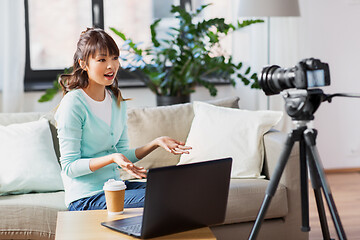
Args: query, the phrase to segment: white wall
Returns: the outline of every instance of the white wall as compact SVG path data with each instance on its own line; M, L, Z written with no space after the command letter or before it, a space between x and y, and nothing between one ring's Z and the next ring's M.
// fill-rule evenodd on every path
M318 58L325 62L329 63L331 78L331 86L322 88L325 93L350 92L356 92L360 93L360 77L359 73L360 55L360 0L300 0L301 13L300 24L299 45L301 58L314 57ZM321 158L325 168L329 169L334 168L347 168L360 167L360 110L360 99L334 98L332 103L324 102L315 114L314 126L319 132L317 144Z

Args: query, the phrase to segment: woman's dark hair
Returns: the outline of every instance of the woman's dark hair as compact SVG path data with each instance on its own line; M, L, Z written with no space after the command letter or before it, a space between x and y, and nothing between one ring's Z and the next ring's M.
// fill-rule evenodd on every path
M94 56L97 51L102 52L108 53L110 55L119 56L120 52L114 40L104 30L96 28L87 28L87 30L82 32L79 40L77 44L77 48L73 58L73 72L70 74L62 74L59 79L59 82L63 90L64 95L68 92L74 89L84 88L88 86L89 82L87 72L81 67L79 63L79 59L83 60L86 65L90 56ZM113 92L117 99L117 105L120 106L120 102L129 99L123 99L123 98L119 89L118 84L116 76L112 85L107 87Z

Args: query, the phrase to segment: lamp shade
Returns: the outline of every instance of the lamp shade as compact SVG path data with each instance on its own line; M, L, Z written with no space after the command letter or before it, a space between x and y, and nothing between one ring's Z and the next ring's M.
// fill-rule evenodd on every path
M238 15L241 17L263 17L270 16L268 17L279 16L300 16L298 0L239 0L239 8Z

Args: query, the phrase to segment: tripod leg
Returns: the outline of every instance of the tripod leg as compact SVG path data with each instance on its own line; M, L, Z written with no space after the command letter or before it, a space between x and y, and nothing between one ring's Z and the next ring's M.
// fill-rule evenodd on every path
M339 238L339 239L343 240L347 239L339 216L336 207L335 203L333 199L331 191L329 186L327 183L325 175L323 169L323 167L320 161L320 157L316 147L315 140L314 132L311 130L306 130L304 133L304 137L308 147L312 155L314 164L322 186L327 204L329 208L336 231Z
M275 193L277 188L284 169L285 167L291 152L293 146L295 141L295 137L294 130L288 137L285 143L285 146L281 154L269 184L266 190L265 198L264 199L260 209L253 227L249 237L249 239L253 240L256 239L267 210L272 199Z
M311 154L309 154L310 149L307 149L308 156L307 158L308 160L308 164L312 186L313 189L317 207L319 219L320 221L322 233L324 240L331 240L328 226L326 218L325 210L321 193L321 185L319 177L316 171L316 169L314 161Z
M306 150L306 145L303 138L300 141L300 172L301 194L301 198L302 218L302 226L301 230L304 232L308 232L310 231L309 220L309 206L308 185L308 176L307 171Z

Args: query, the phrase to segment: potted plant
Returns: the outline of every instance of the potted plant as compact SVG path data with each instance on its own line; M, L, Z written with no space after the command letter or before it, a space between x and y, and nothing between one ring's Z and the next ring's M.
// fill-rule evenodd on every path
M147 85L157 96L157 101L158 105L165 105L178 103L189 102L190 98L190 93L194 92L197 84L204 86L209 90L211 96L216 96L217 92L216 86L208 79L220 78L225 79L235 87L236 82L234 78L239 77L245 85L250 85L251 88L259 88L257 74L252 72L250 66L244 67L242 62L234 63L232 57L227 55L220 44L221 39L234 31L256 23L264 22L261 20L250 20L238 21L235 25L225 23L224 18L215 18L197 22L195 21L198 16L210 4L202 6L192 13L188 12L179 6L172 6L171 12L179 21L179 25L168 29L167 33L170 38L166 39L157 39L157 27L161 19L156 20L150 27L152 44L149 47L142 49L122 32L114 28L109 28L125 41L122 47L122 52L128 52L122 57L127 63L123 68L135 75ZM61 89L58 81L54 81L54 87L47 90L45 94L39 99L39 102L50 101ZM68 72L72 69L65 69L64 73Z
M179 22L178 26L170 27L167 32L169 39L157 39L157 27L161 19L155 20L150 27L152 45L144 49L139 48L139 45L129 38L122 32L114 28L109 28L124 41L122 48L122 52L127 52L123 58L127 62L123 68L138 76L157 96L157 101L158 105L165 105L175 103L189 102L190 93L194 92L197 84L201 85L208 89L211 96L216 96L217 90L214 84L208 79L213 78L225 78L235 87L235 76L239 77L245 85L249 85L253 88L259 88L257 74L251 72L251 67L243 67L243 62L235 63L233 61L232 56L227 56L220 44L221 39L233 31L237 30L255 23L263 22L263 20L252 20L238 21L236 25L225 23L224 18L216 18L195 22L195 20L202 11L211 4L203 5L194 12L188 12L179 6L172 6L171 12ZM246 69L241 73L242 68Z

